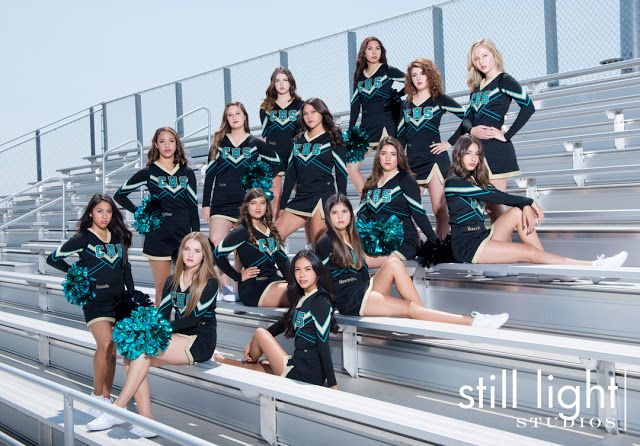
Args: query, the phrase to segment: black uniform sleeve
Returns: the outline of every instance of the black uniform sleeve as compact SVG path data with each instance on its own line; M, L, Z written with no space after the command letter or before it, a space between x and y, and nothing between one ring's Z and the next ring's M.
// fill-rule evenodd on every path
M173 302L171 296L171 284L173 279L173 275L170 275L165 282L163 289L159 307L158 308L159 311L166 320L170 320L171 313L173 309Z
M275 254L275 260L276 264L284 279L288 280L289 271L290 267L290 262L288 257L281 244Z
M259 111L259 115L261 124L261 135L262 137L266 137L266 132L268 121L268 116L266 111L264 108L260 107Z
M280 201L280 207L283 211L287 206L291 193L297 181L297 167L296 167L293 159L294 155L294 150L292 150L291 154L288 161L287 168L285 174L284 184Z
M461 134L469 134L473 126L473 122L475 118L475 114L474 109L471 103L471 99L473 92L470 93L469 101L461 124L459 128Z
M523 127L535 111L535 108L525 89L510 75L505 73L502 77L499 83L500 92L501 91L514 99L516 103L520 106L520 110L515 120L505 134L505 139L510 140Z
M468 197L487 202L492 203L502 204L514 207L522 208L533 204L534 200L528 197L524 197L513 195L497 190L491 185L486 189L481 188L466 180L456 177L448 177L445 183L445 194L453 194L464 197Z
M178 332L190 329L196 327L200 322L203 316L210 310L215 309L218 287L216 279L211 278L203 290L198 303L191 313L187 316L176 319L170 323L174 332Z
M211 207L211 198L213 185L217 170L216 167L216 164L220 154L218 150L214 159L209 161L205 169L205 179L203 191L203 196L202 207Z
M134 280L133 280L131 264L127 261L125 266L124 267L123 276L124 274L124 283L126 288L129 292L133 292L135 289Z
M195 173L192 169L188 169L187 173L188 179L188 191L192 200L191 202L190 200L189 213L191 230L195 232L200 232L200 219L198 211L197 196L197 183Z
M399 69L395 67L391 66L388 66L387 74L390 79L395 82L398 82L404 84L405 77L405 73Z
M398 139L401 144L403 148L406 148L407 142L407 134L408 124L405 120L405 110L410 108L408 99L402 102L401 113L400 121L398 125L396 138Z
M258 140L256 144L258 151L260 159L268 164L271 169L272 177L276 176L280 169L281 163L279 156L268 144L261 140Z
M281 334L285 332L286 327L285 326L284 317L282 317L269 326L266 330L274 337L276 337Z
M134 214L137 208L137 207L128 197L128 195L146 184L149 179L149 170L148 166L137 172L116 191L114 195L114 200L125 209Z
M333 248L331 239L328 234L323 235L318 241L316 245L315 250L322 262L326 266L330 262L330 258L332 254L332 248Z
M433 241L438 240L427 216L426 212L421 203L421 196L418 184L413 176L409 174L403 173L399 183L406 201L407 200L412 217L415 222L429 240Z
M360 114L361 108L361 99L359 91L356 85L351 99L350 113L349 128L354 127Z
M82 233L78 232L70 239L55 250L51 252L47 258L47 264L57 269L66 273L69 270L70 266L64 259L64 258L80 252L87 248L88 244L86 237Z
M460 119L464 119L466 110L464 106L460 105L459 103L449 96L443 94L438 98L438 102L441 108L445 111L451 113ZM461 124L447 141L453 146L463 131L462 125Z
M248 229L242 224L232 230L214 250L214 259L219 268L228 276L238 283L242 281L242 277L240 273L234 269L229 262L228 257L231 253L245 243L248 239Z
M347 180L348 176L344 160L346 159L346 148L340 144L333 148L333 157L335 169L335 176L337 188L338 193L346 195L347 184Z
M328 296L323 293L318 293L311 304L310 310L316 329L316 344L322 368L327 379L327 386L330 387L337 384L333 366L329 344L329 336L331 325L332 308Z

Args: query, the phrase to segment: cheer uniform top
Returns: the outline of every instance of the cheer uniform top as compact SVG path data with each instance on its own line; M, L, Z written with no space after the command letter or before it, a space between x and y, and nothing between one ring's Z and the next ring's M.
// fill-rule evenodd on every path
M507 178L519 175L520 171L517 161L514 147L511 141L513 137L524 125L535 111L533 103L523 87L511 76L506 73L501 73L483 88L476 88L471 94L465 117L461 125L465 133L469 133L474 126L483 125L500 129L504 123L505 116L513 98L520 107L520 112L505 134L506 143L495 139L481 140L488 166L490 170L490 179L497 179Z
M298 131L298 127L297 123L303 103L301 99L294 98L292 102L284 108L280 107L276 102L273 109L268 112L260 107L260 120L262 124L262 137L264 137L267 143L279 156L281 163L278 174L283 176L286 169L286 165L292 149L294 137Z
M200 230L200 221L198 210L196 178L193 169L181 164L175 165L171 171L167 171L156 161L137 172L116 191L114 198L117 203L131 213L135 213L137 207L127 196L141 187L146 186L152 198L160 201L163 218L160 228L145 235L143 249L143 255L151 260L175 260L179 246L184 236L191 232Z
M487 189L480 188L469 181L454 175L447 178L445 184L445 195L449 212L449 223L451 227L452 251L454 258L457 262L476 263L482 250L491 237L492 230L486 229L484 225L485 215L484 216L485 202L502 204L520 208L533 204L534 200L530 198L517 196L500 191L489 184Z
M395 215L402 221L404 233L404 239L399 249L394 253L403 260L410 260L415 258L419 240L418 233L414 225L413 220L429 240L435 241L437 239L426 213L421 204L421 196L418 184L411 174L399 171L382 186L364 191L359 208L357 212L358 218L363 218L368 221L375 220L387 220L391 215Z
M394 82L404 83L404 74L400 69L382 63L372 75L366 75L364 71L358 76L356 84L351 100L349 128L355 126L358 116L362 114L360 127L367 134L370 146L376 146L382 137L396 135L396 126L389 106L393 93L392 86Z
M239 211L245 195L245 191L241 179L246 169L253 163L259 160L267 163L271 169L273 178L280 167L280 159L273 149L256 136L248 135L237 147L226 134L220 143L214 158L209 160L206 169L203 197L203 207L211 207L210 218L219 217L236 222L239 216Z
M413 101L407 100L403 102L402 115L397 134L399 140L406 149L408 161L412 171L416 176L417 184L426 185L435 177L443 184L450 165L449 154L445 151L436 155L431 152L431 144L441 142L439 129L442 116L448 111L462 120L466 109L449 96L442 94L435 99L430 97L418 105ZM462 130L460 126L448 140L449 144L454 145Z
M163 297L159 306L159 312L169 321L172 312L175 308L174 319L171 323L174 335L187 337L190 341L187 345L186 352L191 364L209 360L213 355L217 341L215 308L218 289L218 281L214 278L210 278L204 288L198 302L190 314L186 316L185 311L191 298L189 285L185 287L181 279L177 288L173 290L171 284L174 275L171 275L165 283L163 290Z
M334 182L337 186L338 192L346 195L347 179L347 171L344 161L346 153L344 146L340 144L333 148L330 141L329 133L323 132L310 140L307 131L295 140L287 167L281 200L281 209L300 216L310 218L317 212L324 218L324 203L328 198L336 193ZM296 194L294 198L288 201L294 186L296 187ZM335 181L332 173L335 169Z
M47 263L51 266L66 273L71 266L63 259L74 254L78 254L80 265L86 267L90 278L95 279L92 283L91 287L96 296L83 306L85 320L88 326L100 320L105 320L115 323L116 319L115 307L117 299L125 290L125 286L130 291L134 291L134 286L130 264L123 265L123 246L121 240L107 230L107 240L103 241L90 229L80 231L55 250L51 252L47 258Z
M329 335L331 328L332 305L329 295L316 289L304 295L297 304L291 321L295 332L294 344L295 348L293 355L285 357L284 371L281 376L300 381L322 386L326 381L328 388L337 384L334 371L329 344ZM280 319L267 329L274 337L284 332L285 328L284 320Z
M326 268L330 276L332 283L332 292L335 294L337 310L343 315L358 316L364 316L364 309L373 285L369 273L366 263L358 270L354 269L357 262L355 251L352 250L353 264L348 267L337 266L332 259L333 249L332 238L328 233L320 238L316 246L316 251Z
M262 306L262 300L271 286L275 283L281 283L285 282L282 278L287 278L289 267L289 259L282 246L275 237L271 236L269 228L265 233L253 226L253 235L256 242L251 242L249 238L249 230L244 224L240 224L230 232L214 251L214 258L216 263L222 271L238 283L238 291L240 299L247 306ZM232 267L229 262L228 257L233 251L236 251L236 257L245 268L256 267L260 270L256 277L243 281L241 273ZM278 269L283 277L277 274Z

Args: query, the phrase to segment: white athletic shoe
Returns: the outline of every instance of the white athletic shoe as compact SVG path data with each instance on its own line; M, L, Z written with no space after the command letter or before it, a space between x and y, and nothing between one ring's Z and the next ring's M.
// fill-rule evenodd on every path
M506 323L509 318L509 313L493 314L484 314L473 311L475 312L470 313L473 318L472 326L474 327L499 328Z
M124 421L118 418L107 413L103 413L103 414L87 424L86 427L88 431L97 431L106 430L111 428L116 425L124 423Z
M157 436L159 435L155 433L139 426L134 425L128 430L133 434L143 438L152 438Z
M597 257L595 261L591 262L593 267L609 268L614 268L621 267L625 262L629 254L625 251L621 251L621 252L611 257L607 257L603 254Z
M91 416L95 418L99 417L102 413L103 412L99 409L94 407L88 407L87 413ZM92 393L91 397L97 400L105 401L104 397L101 395L96 395Z

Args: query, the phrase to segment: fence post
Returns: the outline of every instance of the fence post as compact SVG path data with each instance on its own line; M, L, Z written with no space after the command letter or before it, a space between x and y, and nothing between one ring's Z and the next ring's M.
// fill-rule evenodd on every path
M143 128L142 113L141 94L134 94L135 104L136 126L136 137L138 141L143 141Z
M224 93L225 105L232 101L231 82L231 71L229 68L225 67L224 69L223 67L223 75Z
M180 117L184 114L183 107L182 86L181 82L176 82L175 85L176 110L176 117ZM177 123L177 127L176 131L181 139L184 135L184 123L183 119L179 119Z
M347 34L347 52L348 56L349 84L349 98L353 93L353 77L355 72L356 66L357 48L356 33L350 30Z
M640 0L620 0L619 8L620 12L620 55L622 59L630 59L640 57L640 25Z
M558 47L557 29L556 10L556 0L544 0L545 41L546 63L546 74L554 74L559 72ZM554 81L547 84L550 86L557 86L558 82Z
M89 112L89 116L90 136L90 144L91 156L95 156L95 150L96 146L95 141L95 129L94 108L90 106Z
M40 131L39 129L35 131L36 154L36 166L37 182L42 181L42 171L41 148L41 142Z
M443 85L446 86L445 69L445 53L444 40L443 17L442 8L438 7L432 7L432 21L433 37L434 41L433 45L434 51L434 61L441 75Z
M102 139L103 147L102 145L103 152L107 150L108 146L108 142L107 121L107 104L103 102L101 105L102 105Z
M286 68L288 68L288 52L286 51L280 50L282 51L279 51L280 66Z

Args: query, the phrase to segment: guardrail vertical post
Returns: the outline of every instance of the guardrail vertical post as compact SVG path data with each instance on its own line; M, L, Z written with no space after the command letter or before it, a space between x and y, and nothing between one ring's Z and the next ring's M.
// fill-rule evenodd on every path
M74 438L74 432L73 409L73 400L70 394L64 393L64 446L74 446L75 443Z
M640 57L640 0L620 0L619 5L620 43L620 55L622 59L631 59ZM626 69L621 72L630 72L634 69Z
M557 24L556 15L556 0L544 0L545 42L546 66L546 74L553 74L558 73L559 69L558 52ZM548 82L548 87L556 86L558 85L558 81Z
M62 232L63 240L66 240L67 236L67 232L66 209L66 183L64 178L61 178L62 190Z
M225 67L224 69L223 67L223 79L224 95L225 105L232 101L231 79L231 71L229 68Z
M348 65L349 95L351 96L353 93L353 77L355 72L356 66L357 48L356 33L353 31L349 31L347 34L347 49Z
M102 146L103 152L107 150L108 146L108 142L107 119L107 104L103 102L101 105L102 105Z
M260 431L261 435L269 445L277 445L276 407L276 401L274 397L266 395L259 395L260 407Z
M183 109L182 82L176 82L175 85L176 114L177 117L181 117L184 113ZM182 119L178 119L176 125L176 130L180 138L184 138L184 123ZM141 141L142 141L142 138L137 138Z
M432 21L433 37L434 61L441 75L442 81L442 85L446 85L445 74L445 52L444 39L443 16L442 8L438 7L432 7Z
M42 171L41 148L41 142L40 131L39 129L35 131L36 156L36 170L37 182L42 181Z
M89 112L90 142L90 146L91 156L95 156L95 150L96 146L95 141L95 127L94 108L90 106Z
M352 378L357 378L359 370L358 365L358 355L357 332L356 327L347 325L343 327L342 337L343 363L344 368Z
M288 68L288 52L286 51L281 50L279 53L280 66L283 67Z
M141 94L134 94L135 104L136 128L136 139L142 141L143 139L143 124L142 113Z

